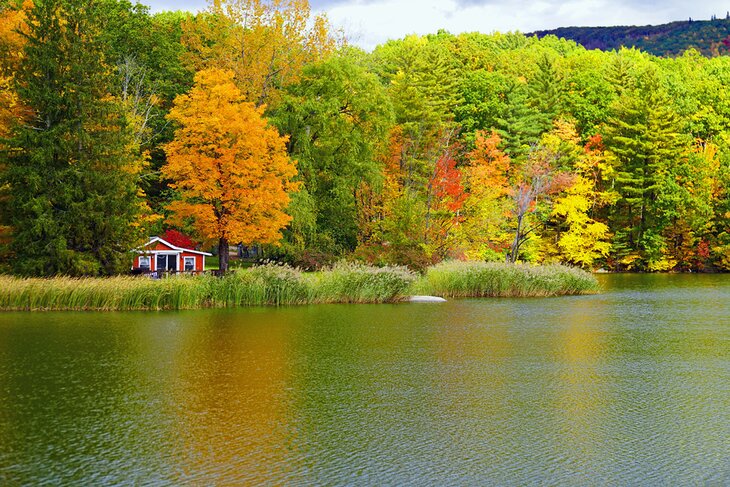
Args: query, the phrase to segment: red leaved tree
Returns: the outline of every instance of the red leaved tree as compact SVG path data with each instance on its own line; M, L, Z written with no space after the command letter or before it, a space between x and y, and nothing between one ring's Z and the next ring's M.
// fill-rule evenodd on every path
M169 229L165 231L161 238L173 245L179 247L190 249L194 249L197 245L190 237L179 231L174 229Z

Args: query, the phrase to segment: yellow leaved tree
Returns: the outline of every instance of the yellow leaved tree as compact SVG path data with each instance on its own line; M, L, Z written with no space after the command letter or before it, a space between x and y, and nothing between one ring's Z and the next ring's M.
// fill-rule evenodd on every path
M593 136L584 147L580 148L579 139L574 123L558 119L554 124L553 130L543 136L542 143L560 152L571 161L574 169L572 183L554 202L551 214L564 230L557 235L557 248L560 260L586 268L593 268L597 261L608 256L611 247L609 227L603 222L594 219L594 215L599 208L615 203L617 196L606 182L613 175L613 169L607 161L600 136Z
M336 38L325 15L312 15L308 0L210 0L208 9L183 23L183 43L187 49L184 60L188 66L196 70L218 67L233 70L236 83L246 98L258 106L266 104L271 107L277 104L281 88L298 80L304 65L322 59L333 52L343 41Z
M167 163L162 169L162 175L171 180L170 186L177 191L177 199L167 206L172 213L171 223L190 222L201 237L209 241L217 239L220 258L220 270L227 271L229 243L276 243L282 236L280 230L292 219L284 212L290 200L289 193L297 189L298 183L292 181L297 172L295 164L288 156L285 149L286 138L281 136L262 116L262 109L246 101L234 82L234 72L217 69L207 69L196 74L194 85L188 94L177 96L168 118L179 125L174 140L166 145Z
M0 8L0 150L2 146L2 140L10 136L12 124L25 115L19 102L18 96L14 89L14 76L22 61L24 40L23 34L26 30L26 14L33 6L32 2L26 0L22 2L11 2L7 5Z
M6 169L4 161L8 159L2 156L10 149L7 145L7 140L12 136L12 127L29 115L22 105L15 89L15 75L22 61L24 41L23 34L27 31L26 14L33 6L30 0L8 2L0 8L0 174ZM0 254L4 254L6 246L11 240L12 230L8 223L10 216L7 211L8 206L9 186L0 184Z
M592 181L581 175L576 175L573 183L562 196L555 201L551 215L562 218L568 227L567 231L561 234L557 243L563 258L568 261L582 267L591 268L597 259L607 256L610 249L610 242L608 241L609 229L605 223L594 220L589 215L595 191Z

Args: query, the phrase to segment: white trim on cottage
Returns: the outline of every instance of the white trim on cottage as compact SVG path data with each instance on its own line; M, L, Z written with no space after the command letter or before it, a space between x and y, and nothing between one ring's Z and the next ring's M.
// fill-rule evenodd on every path
M190 249L175 246L160 237L152 237L144 246L134 250L138 255L134 260L131 270L136 270L152 272L159 271L188 272L200 272L205 271L205 256L211 256L211 253ZM193 269L185 269L186 265L192 263ZM141 260L150 265L141 267ZM149 248L153 245L160 248Z
M206 252L183 248L175 246L161 238L157 236L150 239L143 247L143 248L148 246L154 243L159 242L168 247L173 251L178 254L184 252L194 253L207 256L211 256L214 254ZM162 253L170 253L170 250L149 250L137 249L136 251L141 254Z

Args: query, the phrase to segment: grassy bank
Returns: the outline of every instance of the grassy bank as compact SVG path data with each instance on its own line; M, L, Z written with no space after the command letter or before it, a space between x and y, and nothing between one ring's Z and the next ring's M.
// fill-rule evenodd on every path
M540 297L585 294L598 292L598 283L594 276L589 273L579 269L556 264L539 266L499 263L450 261L438 264L428 269L425 275L413 288L419 293L446 297Z
M223 278L208 276L177 276L155 281L147 277L75 278L28 279L0 276L0 310L155 310L272 305L285 305L331 303L374 303L395 302L410 294L428 294L447 297L516 296L550 296L596 292L597 284L592 275L579 270L557 265L540 267L486 263L447 262L434 266L420 279L412 272L400 267L379 268L341 262L329 270L313 273L305 273L289 267L271 264L238 271Z

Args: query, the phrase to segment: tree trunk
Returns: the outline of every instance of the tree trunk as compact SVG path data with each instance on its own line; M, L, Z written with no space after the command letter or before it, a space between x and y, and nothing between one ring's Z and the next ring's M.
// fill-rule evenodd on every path
M218 247L219 261L219 269L222 273L226 273L228 271L229 253L229 241L225 238L220 238Z
M523 216L518 216L518 223L515 235L515 238L511 247L510 253L508 255L508 263L516 263L519 252L519 249L521 245L522 233L522 226Z

